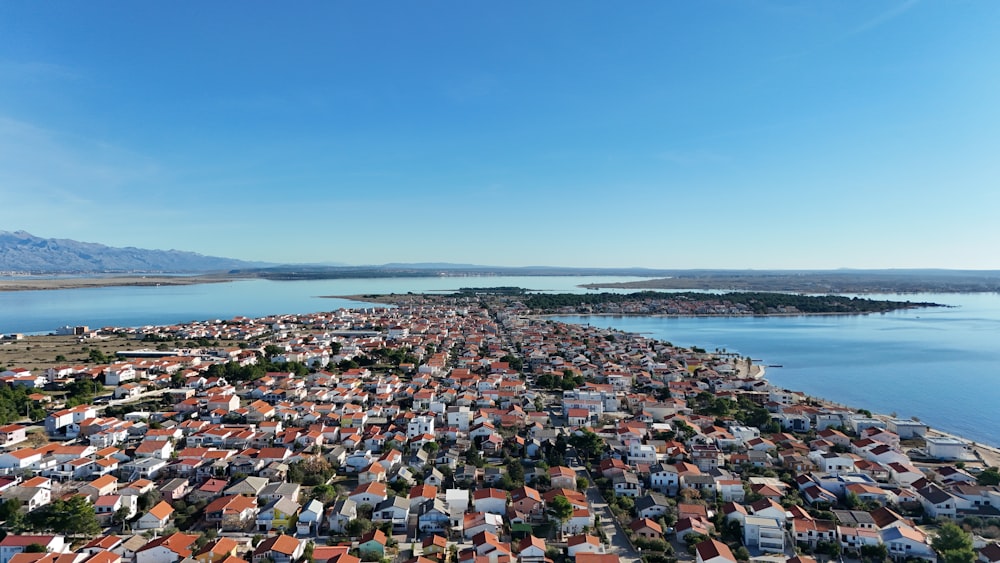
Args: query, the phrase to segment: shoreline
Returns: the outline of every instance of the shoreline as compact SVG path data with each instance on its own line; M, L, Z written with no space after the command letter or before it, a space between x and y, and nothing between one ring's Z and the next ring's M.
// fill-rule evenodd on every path
M579 317L646 318L757 318L780 317L800 317L804 316L811 317L834 316L865 316L896 313L902 311L908 311L924 307L914 307L912 308L901 308L890 311L848 312L818 312L814 313L806 312L783 313L745 314L697 314L637 313L633 314L613 313L549 313L529 315L534 318L542 318L575 316ZM942 307L949 307L946 305L938 305Z
M976 455L977 461L963 461L967 466L1000 467L1000 447L975 441L960 435L937 429L927 424L927 436L954 438L968 445ZM857 412L862 409L812 395L805 395L807 399L824 408L845 409ZM941 460L939 461L920 461L919 463L925 465L955 464L960 460ZM871 411L873 418L885 421L895 418L887 414ZM785 389L787 391L795 392L797 390Z
M8 279L0 280L0 292L29 291L49 291L54 290L111 287L144 287L167 286L183 286L213 283L226 283L232 281L236 278L215 275L201 276L167 276L163 275L143 276L120 276L84 278Z
M633 314L623 313L541 313L523 315L528 318L541 319L572 316L581 317L638 318L757 318L783 317L866 316L883 314L888 314L930 307L931 306L905 307L888 311L850 312L818 312L814 313L806 312L782 313L747 314L679 314L657 313L637 313ZM358 302L394 305L416 298L431 296L435 298L434 294L414 292L410 294L348 295L321 295L316 297L322 299L340 299ZM936 304L932 307L950 307L952 306Z

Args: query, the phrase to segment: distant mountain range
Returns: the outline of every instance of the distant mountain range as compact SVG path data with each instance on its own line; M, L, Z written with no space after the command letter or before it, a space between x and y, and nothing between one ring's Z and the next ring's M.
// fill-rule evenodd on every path
M269 264L202 255L198 253L174 250L150 250L131 247L117 248L95 243L81 242L69 239L51 239L38 237L24 231L0 231L0 272L11 272L44 274L67 273L154 273L197 273L227 271L235 269L261 267Z

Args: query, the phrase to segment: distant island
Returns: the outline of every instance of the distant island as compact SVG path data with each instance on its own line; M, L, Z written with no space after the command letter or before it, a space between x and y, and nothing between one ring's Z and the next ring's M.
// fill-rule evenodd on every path
M129 247L121 248L67 239L42 238L23 231L0 231L0 291L143 285L184 285L248 279L284 281L350 279L452 277L459 278L570 276L609 276L639 279L635 281L588 284L581 286L590 289L644 289L707 290L820 294L936 293L1000 292L1000 271L913 269L903 270L690 270L625 267L497 266L435 262L353 266L321 264L273 264L209 256L178 250L152 250Z
M580 287L591 289L639 289L769 291L818 294L867 293L963 293L1000 291L1000 271L942 270L922 269L918 270L842 270L820 271L746 271L703 270L679 271L666 278L615 283L585 284Z

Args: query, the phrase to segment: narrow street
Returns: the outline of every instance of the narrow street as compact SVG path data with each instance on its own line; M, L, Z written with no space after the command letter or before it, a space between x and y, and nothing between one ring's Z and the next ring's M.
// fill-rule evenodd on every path
M591 484L586 491L587 498L590 503L595 514L599 519L601 528L606 536L611 547L611 552L618 555L623 563L640 563L640 554L632 546L617 520L614 516L585 467L581 466L570 467L580 476L586 477Z

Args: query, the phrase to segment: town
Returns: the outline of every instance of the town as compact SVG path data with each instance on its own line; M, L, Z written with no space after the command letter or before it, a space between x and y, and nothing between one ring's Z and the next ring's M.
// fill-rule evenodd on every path
M11 365L0 370L0 522L0 563L560 563L696 563L858 561L1000 562L1000 472L960 438L938 435L922 423L839 406L773 386L748 356L679 347L634 334L556 322L532 315L522 296L473 293L450 296L393 296L393 306L207 321L156 327L69 327L62 332L83 345L110 337L127 338L136 348L107 355L93 348L86 360L30 369Z

